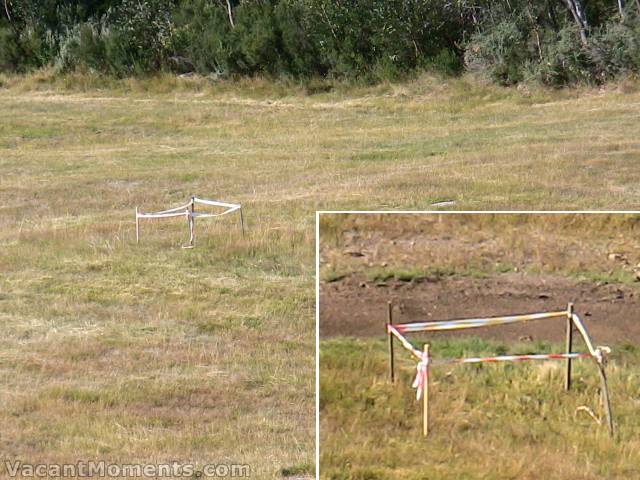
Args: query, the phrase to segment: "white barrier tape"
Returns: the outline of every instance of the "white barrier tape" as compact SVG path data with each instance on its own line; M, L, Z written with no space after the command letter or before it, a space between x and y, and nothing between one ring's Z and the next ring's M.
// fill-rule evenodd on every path
M169 213L187 209L194 203L190 200L187 204L177 207L169 209L156 212L151 212L154 213Z
M416 374L411 388L417 389L416 398L420 399L424 390L425 383L428 378L428 373L429 365L458 364L492 362L523 361L529 360L564 359L593 358L592 354L586 353L542 354L516 355L511 355L488 357L473 357L458 359L438 359L434 360L426 356L422 353L418 352L421 356L421 360L416 367Z
M169 213L137 213L137 218L167 218L184 216L188 216L190 213L188 210L183 212Z
M550 318L567 317L567 311L560 311L558 312L548 312L522 315L518 315L488 318L482 318L468 319L445 321L421 322L398 324L394 325L398 332L405 333L410 333L426 331L440 331L473 328L498 325Z
M223 216L241 209L242 205L203 199L196 197L192 197L192 199L187 203L181 206L156 212L139 212L135 215L139 218L167 218L185 215L202 218ZM198 203L213 206L224 207L228 209L223 212L219 213L193 212L189 211L189 209L194 203Z
M139 222L139 218L164 218L181 217L183 216L187 218L190 238L188 247L182 248L191 248L194 246L195 236L194 227L196 218L207 218L218 217L238 211L240 211L240 219L243 235L244 237L244 223L242 213L241 205L230 203L204 199L192 196L186 204L176 207L156 212L140 212L136 206L136 241L139 242L140 235ZM196 212L194 210L195 203L218 207L226 208L226 210L218 213Z
M425 386L428 379L428 371L430 360L428 356L423 355L422 360L417 364L416 371L416 375L412 387L413 388L417 389L416 395L416 399L419 400L424 392Z
M221 213L214 214L212 213L195 212L191 214L194 217L204 218L211 217L216 217L226 215L233 212L238 211L241 207L239 206L237 207L229 208L229 209Z
M550 359L555 360L581 358L594 358L590 353L560 353L558 354L536 354L514 355L509 355L486 357L472 357L456 359L440 359L433 361L434 365L441 364L447 364L458 363L462 364L467 363L500 362L534 360L545 360Z
M229 214L239 210L239 207L230 209L221 213L215 214L199 212L191 212L187 210L182 212L170 213L138 213L137 216L139 218L166 218L182 216L187 216L200 218L217 217Z
M236 204L217 201L208 200L196 197L193 197L193 201L197 203L199 203L207 205L224 207L231 208L237 207L238 209L242 206L240 204Z
M422 359L423 354L419 351L403 336L396 330L395 325L387 324L387 331L395 336L401 343L404 348L410 351L413 355L419 359Z
M596 353L596 349L594 348L590 338L581 320L577 314L573 314L572 317L573 324L575 325L581 334L589 351L593 356L597 358L601 358L601 354L600 356ZM601 360L598 361L601 363Z

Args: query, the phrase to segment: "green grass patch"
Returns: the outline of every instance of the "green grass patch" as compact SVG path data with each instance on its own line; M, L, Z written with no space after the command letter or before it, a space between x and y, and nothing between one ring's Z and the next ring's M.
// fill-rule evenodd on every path
M577 408L586 405L599 416L603 415L598 402L599 377L591 361L574 361L574 385L569 393L562 391L564 362L529 362L448 366L433 366L431 370L431 432L427 440L421 436L421 402L417 402L411 384L415 371L415 361L401 349L397 355L397 377L395 385L389 382L386 342L381 340L337 339L321 341L320 353L321 477L331 479L389 478L409 479L426 478L536 478L539 474L553 478L625 478L639 460L637 451L640 422L634 413L635 393L640 386L640 377L631 365L640 360L636 352L626 347L616 348L608 368L617 432L617 440L609 439L606 429ZM511 344L464 337L457 340L430 340L433 358L562 351L561 344Z

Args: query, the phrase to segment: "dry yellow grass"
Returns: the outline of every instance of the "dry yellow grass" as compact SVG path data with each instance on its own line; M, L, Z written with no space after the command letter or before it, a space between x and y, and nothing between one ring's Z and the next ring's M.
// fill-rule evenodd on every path
M0 345L1 451L7 457L51 461L101 457L116 461L179 460L250 463L257 477L279 476L280 470L310 472L313 466L313 226L313 210L337 208L424 208L440 198L455 199L457 208L619 208L636 206L640 197L637 175L640 94L633 88L605 91L522 92L478 85L463 79L444 82L426 77L404 85L385 85L306 96L303 88L252 81L211 84L204 80L162 77L141 81L112 81L89 76L53 78L46 71L27 78L0 76L0 317L4 337ZM218 226L198 227L199 247L183 252L184 225L144 228L142 245L133 242L133 207L162 208L182 201L192 193L245 204L249 234L243 241L226 218Z
M574 363L574 388L569 394L562 391L562 374L549 373L545 364L527 363L471 367L434 368L432 373L431 430L428 438L422 438L421 407L411 386L416 364L399 354L399 377L395 386L388 381L386 346L384 340L332 339L321 343L321 440L320 461L321 479L451 479L460 478L507 479L554 479L577 478L593 480L638 478L639 444L638 440L639 422L635 414L639 381L635 366L638 360L638 349L618 353L610 368L609 382L615 398L616 419L619 436L616 441L609 438L606 429L577 408L586 405L593 409L597 417L603 416L597 400L597 373L589 362ZM479 341L459 340L432 342L432 347L441 357L490 354L501 345Z
M553 274L593 282L600 281L614 283L636 284L640 270L640 215L631 213L623 214L593 213L576 214L554 213L539 215L502 213L496 214L435 213L431 214L350 214L338 215L328 214L320 216L320 278L326 281L344 274L362 273L370 278L394 275L400 273L422 275L432 272L481 277L510 272L522 272L530 274ZM346 255L354 249L357 255Z

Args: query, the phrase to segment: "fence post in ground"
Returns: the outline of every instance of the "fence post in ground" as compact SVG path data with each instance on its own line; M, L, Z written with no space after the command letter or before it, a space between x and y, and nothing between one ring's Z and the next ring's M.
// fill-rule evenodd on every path
M139 243L139 219L138 212L138 208L136 205L135 209L136 217L136 243Z
M240 221L242 236L244 239L245 235L244 220L242 207L241 206L239 210L240 212Z
M577 329L582 336L587 347L591 355L595 357L601 381L601 398L607 419L607 422L610 436L613 437L614 434L613 419L605 370L605 360L602 355L601 350L599 353L598 349L594 349L592 342L581 320L578 315L573 314L573 321Z
M195 215L194 217L195 209L195 195L191 195L191 215L189 215L190 240L190 246L194 246L195 238Z
M604 358L603 360L598 362L598 366L601 382L601 398L605 412L608 427L610 436L613 437L614 435L613 419L611 410L609 394L605 370Z
M567 309L566 332L566 353L568 354L572 353L573 320L573 315L574 307L573 303L569 303ZM571 387L571 372L572 362L571 358L567 358L566 362L565 381L564 388L565 386L565 391L569 391Z
M394 369L394 355L393 334L387 329L389 354L389 358L390 378L393 384L395 380ZM388 301L387 308L388 306L387 313L387 325L393 325L393 319L392 312L393 306L391 301Z
M423 392L423 436L428 436L429 430L429 368L429 360L427 362L424 379ZM429 359L429 344L425 344L423 352L427 359Z

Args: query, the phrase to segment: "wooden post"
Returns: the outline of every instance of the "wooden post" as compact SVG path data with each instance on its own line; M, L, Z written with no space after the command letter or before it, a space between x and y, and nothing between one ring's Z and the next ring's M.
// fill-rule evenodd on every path
M429 364L427 364L424 381L423 390L423 436L428 436L429 430ZM424 344L424 355L429 359L429 344Z
M395 380L394 369L394 355L393 334L387 330L388 338L389 357L390 379L393 384ZM393 325L393 319L392 312L393 306L391 301L388 301L387 318L387 325Z
M568 354L572 353L573 320L573 315L574 307L573 303L569 303L567 309L566 334L566 353ZM571 372L572 362L571 358L566 358L565 384L564 382L565 391L569 391L571 387Z
M598 367L601 381L601 398L605 412L608 427L610 436L613 437L614 435L613 418L611 408L606 376L605 369L604 360L603 363L598 363Z
M240 224L241 226L242 236L244 239L245 235L244 220L242 207L240 207Z
M139 221L138 212L138 208L136 205L135 209L136 217L136 243L139 243Z
M194 246L195 236L195 216L193 215L195 212L195 195L191 195L191 215L189 216L190 240L190 246Z
M605 370L605 359L601 358L600 360L596 359L601 382L601 398L607 419L610 436L613 437L614 434L613 419L610 402ZM581 335L591 355L596 356L597 349L594 349L592 342L582 322L578 316L574 314L574 323L578 331Z

